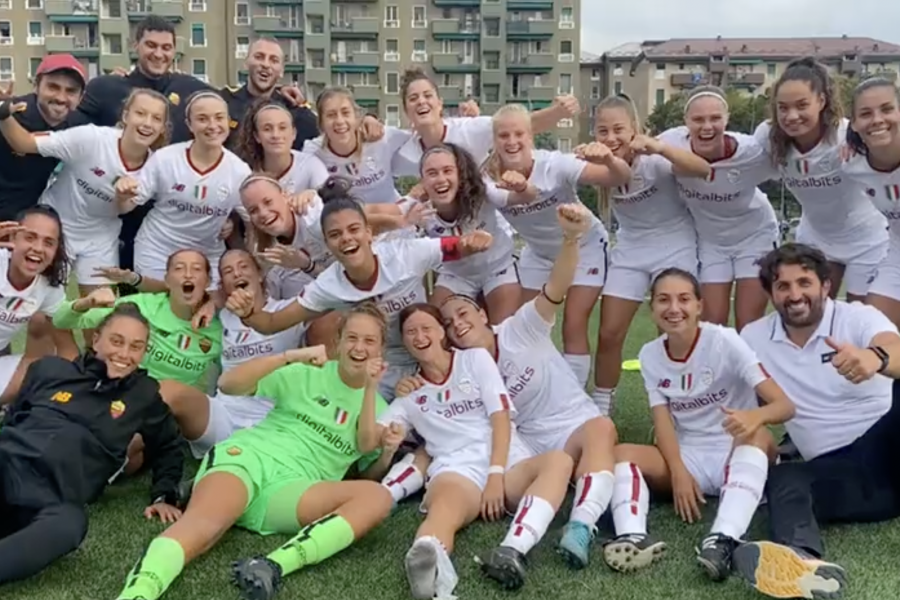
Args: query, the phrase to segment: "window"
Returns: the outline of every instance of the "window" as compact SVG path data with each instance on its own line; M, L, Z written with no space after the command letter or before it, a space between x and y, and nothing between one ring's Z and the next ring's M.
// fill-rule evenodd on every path
M453 51L453 44L451 40L441 40L441 54L451 54Z
M0 59L0 81L12 81L15 79L14 74L14 62L12 57L6 56L2 56Z
M205 47L207 43L205 29L205 25L201 23L195 23L191 25L191 36L190 45L193 47Z
M335 73L334 83L336 86L343 87L347 87L347 74L343 72Z
M500 99L500 86L497 84L486 84L483 86L484 100L485 103L499 103Z
M573 46L573 42L570 40L561 40L559 47L559 62L574 62Z
M666 75L666 64L655 64L655 74L654 76L656 80L661 80L665 79Z
M390 94L399 94L399 73L395 72L390 72L386 73L385 86L385 93Z
M387 105L385 108L385 126L400 127L401 123L400 118L400 110L399 105Z
M485 35L488 37L500 37L500 20L497 18L484 18Z
M248 72L244 71L239 71L237 76L237 80L239 85L243 85L247 84L249 80L249 76Z
M10 10L13 8L12 5L12 0L0 0L0 9L5 9Z
M307 28L306 32L310 34L324 34L325 30L324 23L324 16L320 15L307 15L306 24L307 22Z
M236 2L235 7L235 25L250 25L251 21L249 9L249 5L245 2Z
M499 51L493 51L489 52L484 52L484 69L496 70L500 68L500 55Z
M413 44L412 61L417 62L424 62L427 60L426 41L423 39L419 39L417 40L413 40Z
M451 87L453 84L453 79L451 74L447 73L443 73L441 77L440 87Z
M106 18L122 18L122 2L119 0L103 0L100 5L101 17Z
M399 47L399 41L396 39L387 39L385 45L384 62L399 62L400 58Z
M371 87L377 83L373 82L372 74L368 73L359 73L359 85L366 87Z
M427 27L426 16L426 7L424 6L418 5L413 7L412 26L415 28L423 28Z
M123 53L123 46L121 34L104 34L102 37L102 48L101 50L103 54L115 55L119 55Z
M33 79L38 68L42 60L42 57L31 57L29 60L29 78Z
M621 94L622 92L622 82L620 81L616 81L614 85L614 93L617 94Z
M573 7L568 6L566 7L562 7L560 11L559 26L560 29L575 29L575 24L573 11Z
M28 24L28 37L27 41L28 45L44 45L43 23L39 21L30 21Z
M557 138L557 150L562 153L571 153L571 139L567 138Z
M25 5L26 9L33 10L41 10L44 8L43 4L43 0L26 0Z
M399 14L398 7L395 5L385 6L385 17L384 26L387 28L400 28Z
M246 58L249 52L250 40L249 36L236 36L235 54L235 58L241 59Z
M599 81L601 77L601 74L600 69L592 69L590 77L592 81Z
M569 118L564 118L566 119L562 119L557 122L557 128L572 128L574 125L573 119Z
M13 43L12 26L10 21L0 21L0 44L5 45L12 45Z
M617 64L614 67L613 72L613 76L623 76L624 74L624 70L622 66L623 65Z
M591 87L591 91L590 98L593 99L599 99L601 96L600 86L598 85L594 85Z
M205 59L192 59L192 75L197 78L206 82L207 78L207 64Z
M572 78L571 74L560 74L559 83L559 93L565 95L573 93L572 84Z
M206 12L207 8L205 0L191 0L189 6L189 12Z
M657 89L655 96L655 105L658 106L665 104L666 98L666 93L664 89Z
M777 69L777 65L774 63L770 63L768 64L767 65L767 75L770 77L775 77L776 75Z

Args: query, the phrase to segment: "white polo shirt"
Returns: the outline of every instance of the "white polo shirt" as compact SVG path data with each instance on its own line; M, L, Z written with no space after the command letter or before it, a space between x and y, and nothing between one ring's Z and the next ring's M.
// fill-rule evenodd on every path
M858 303L848 303L828 299L821 322L804 347L799 347L789 340L779 313L774 312L746 326L740 334L756 353L764 367L797 407L795 417L786 424L786 428L805 461L847 446L864 434L891 408L893 380L879 374L862 384L853 384L840 375L830 362L835 352L825 341L829 336L839 343L848 343L863 349L870 346L875 335L884 332L898 333L896 326L876 308Z

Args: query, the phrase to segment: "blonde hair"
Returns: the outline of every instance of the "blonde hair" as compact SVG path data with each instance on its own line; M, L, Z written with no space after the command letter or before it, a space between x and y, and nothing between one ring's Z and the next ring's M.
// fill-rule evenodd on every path
M342 313L338 326L338 336L342 335L347 324L352 317L358 315L362 315L370 317L377 321L381 335L381 344L383 348L386 343L388 332L388 320L384 312L380 309L376 303L370 300L366 300L353 306Z
M597 122L599 122L599 114L602 110L609 109L623 109L628 115L636 135L644 134L644 129L643 124L638 114L637 108L634 102L628 95L620 93L608 96L599 102L596 108ZM595 133L597 127L595 123Z
M124 102L117 127L124 129L125 125L124 120L125 114L130 110L135 99L141 96L147 96L162 103L164 107L164 126L162 132L150 146L152 152L169 145L171 130L169 103L167 99L160 93L154 90L143 88L135 88L130 93Z
M726 114L729 112L729 105L724 92L722 89L716 86L708 85L704 85L696 88L690 93L684 105L683 113L686 115L692 103L697 100L705 97L716 98L723 104Z
M284 191L278 180L273 176L268 173L256 171L252 173L244 179L239 188L239 193L242 198L247 189L254 184L261 182L267 183L275 187L283 197ZM274 242L274 238L254 225L251 220L250 225L255 243L254 251L258 253L273 246Z
M317 114L317 121L320 131L323 131L322 121L326 103L336 97L343 97L349 100L353 106L357 121L356 141L357 143L353 157L357 160L362 159L363 145L364 141L362 132L360 128L363 116L360 108L357 104L351 91L345 87L335 86L329 86L316 97L315 109ZM323 132L326 143L328 140L328 135Z
M498 124L501 119L514 116L521 117L526 120L529 131L531 130L531 115L527 107L521 104L506 104L498 109L492 116L492 121L493 131L496 136L498 129ZM502 176L502 166L500 157L496 150L492 149L484 165L483 171L494 181L499 182Z

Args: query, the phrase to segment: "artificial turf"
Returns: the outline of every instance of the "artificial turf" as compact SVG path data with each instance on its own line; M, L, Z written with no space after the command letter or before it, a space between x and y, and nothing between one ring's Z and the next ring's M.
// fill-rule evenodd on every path
M603 562L598 538L589 568L578 573L568 570L553 550L569 508L567 502L544 541L529 556L528 580L524 589L514 594L503 592L482 577L472 557L498 543L505 533L506 523L476 523L458 535L454 559L461 580L456 592L460 600L488 600L506 598L521 600L603 600L749 600L762 597L736 579L718 585L707 581L694 561L694 546L711 525L715 502L706 505L703 523L690 526L678 521L670 504L660 502L651 507L650 533L668 543L668 556L648 570L627 576L610 571ZM110 486L102 500L90 509L90 533L80 549L29 581L0 588L2 600L111 600L116 597L131 566L154 535L162 531L162 524L146 521L141 515L148 493L147 475ZM296 600L400 600L409 597L402 562L419 520L414 501L401 506L395 514L363 540L335 558L287 578L280 598ZM828 557L848 569L850 584L846 600L894 600L900 597L900 522L878 524L829 527L824 531ZM234 529L212 551L189 566L165 597L175 600L226 600L238 598L229 581L229 563L237 558L267 553L287 538L278 535L266 538ZM615 418L621 441L645 443L649 438L649 411L639 373L624 373L618 396ZM635 358L641 345L656 334L643 308L629 334L624 357ZM765 533L765 507L759 510L749 537L759 538ZM597 326L596 314L592 322L592 339Z

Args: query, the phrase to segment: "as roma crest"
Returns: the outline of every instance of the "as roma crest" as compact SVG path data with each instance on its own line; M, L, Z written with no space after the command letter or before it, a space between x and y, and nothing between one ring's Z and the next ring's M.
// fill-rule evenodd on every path
M208 353L212 347L212 343L209 339L205 338L201 338L199 345L200 349L205 353Z
M124 413L126 409L126 405L120 400L116 400L110 404L110 414L113 419L117 419L121 417Z

